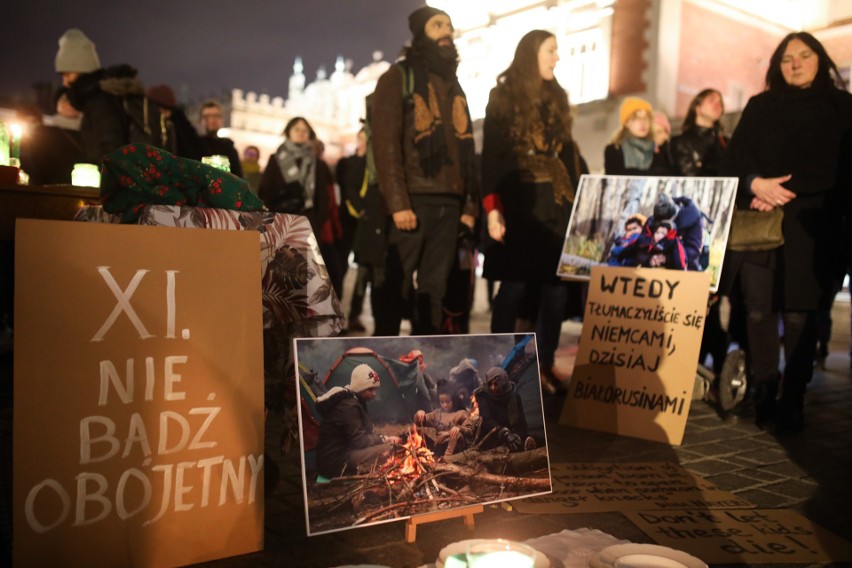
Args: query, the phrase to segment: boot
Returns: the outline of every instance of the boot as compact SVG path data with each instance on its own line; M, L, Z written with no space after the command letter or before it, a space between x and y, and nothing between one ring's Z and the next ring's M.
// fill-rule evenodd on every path
M803 395L789 395L785 392L782 396L778 404L776 422L775 433L781 435L795 434L801 432L804 428Z
M754 398L755 425L762 429L775 419L776 411L778 387L778 380L777 377L773 379L759 382L755 387Z

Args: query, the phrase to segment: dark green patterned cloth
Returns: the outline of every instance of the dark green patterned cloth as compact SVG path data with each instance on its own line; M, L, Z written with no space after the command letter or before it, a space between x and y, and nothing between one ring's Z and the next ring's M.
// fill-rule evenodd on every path
M263 209L263 204L250 190L247 182L237 176L194 160L178 157L164 150L146 145L133 144L124 146L105 156L102 161L100 195L104 210L121 217L121 223L134 223L144 207L157 204L168 205L208 207L243 211L258 211Z

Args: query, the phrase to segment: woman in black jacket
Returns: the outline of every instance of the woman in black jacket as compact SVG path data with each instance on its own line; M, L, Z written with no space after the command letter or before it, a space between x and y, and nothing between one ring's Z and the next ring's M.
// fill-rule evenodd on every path
M513 332L522 306L531 300L537 307L536 328L543 388L554 393L557 382L552 367L568 300L568 286L555 276L580 174L588 171L571 134L572 121L567 95L555 78L553 71L558 59L556 39L549 31L533 30L524 36L518 44L512 64L498 78L498 84L491 92L485 118L482 159L483 203L487 214L488 234L493 241L485 250L485 277L502 282L492 305L491 332Z
M729 140L724 136L721 121L724 111L723 98L718 90L707 88L698 93L691 102L683 122L681 134L673 138L670 145L675 167L679 175L693 177L711 177L718 176L723 154Z
M766 78L767 91L750 98L724 158L722 173L740 177L736 207L767 212L782 207L784 244L769 251L731 252L724 268L736 273L746 309L749 360L755 385L754 398L757 424L775 421L778 432L794 432L803 429L803 396L813 373L817 310L830 300L833 274L839 256L834 251L842 236L847 188L838 186L838 166L847 167L850 159L848 152L841 156L842 141L852 126L852 95L837 86L842 82L836 66L818 40L804 31L787 35L772 55ZM779 312L784 320L785 368L779 384Z

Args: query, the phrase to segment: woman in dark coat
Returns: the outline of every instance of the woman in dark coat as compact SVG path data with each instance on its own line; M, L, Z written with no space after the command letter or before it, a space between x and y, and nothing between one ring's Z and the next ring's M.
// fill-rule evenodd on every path
M571 134L572 122L567 95L554 77L553 70L558 60L556 39L550 32L535 30L525 35L518 45L511 66L498 77L498 84L491 92L485 116L482 161L483 189L489 236L493 241L485 250L485 277L502 282L492 305L491 332L514 332L516 320L523 304L532 298L538 307L536 327L543 387L550 392L555 392L557 380L551 371L568 300L568 286L555 276L580 174L588 171Z
M721 121L724 111L723 99L718 90L707 88L698 93L691 102L683 122L681 134L672 139L670 145L675 167L679 175L693 177L718 177L724 151L728 144L728 139L724 136Z
M278 213L286 213L306 216L309 220L337 295L341 296L344 271L335 243L342 236L335 196L333 176L327 164L317 156L315 132L304 117L293 117L284 128L285 140L270 158L260 180L258 195L269 210Z
M787 35L772 55L766 78L767 91L750 98L723 161L723 173L740 177L736 207L768 212L782 207L784 244L772 250L731 253L724 271L734 270L745 302L749 358L755 387L754 398L757 423L762 425L774 420L778 432L793 432L803 429L803 396L813 373L817 310L830 300L832 277L839 256L834 252L841 238L848 187L838 187L838 166L847 167L851 156L841 154L842 140L852 126L852 95L837 86L841 75L819 41L805 31ZM776 402L779 385L779 312L783 316L785 361L780 399Z

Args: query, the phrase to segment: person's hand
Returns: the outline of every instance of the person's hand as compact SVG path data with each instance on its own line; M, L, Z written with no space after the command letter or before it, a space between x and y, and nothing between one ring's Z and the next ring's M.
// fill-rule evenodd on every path
M790 180L792 176L788 175L772 178L764 178L758 177L754 178L751 184L751 190L755 197L772 207L781 206L786 204L796 197L796 194L785 188L781 185ZM753 202L752 208L764 211L767 209L755 207Z
M425 419L425 415L426 415L425 411L421 410L418 410L415 415L414 418L414 422L419 425L422 425Z
M449 435L451 439L456 439L460 436L461 430L459 426L454 426L449 430Z
M655 254L649 258L649 263L651 267L659 267L665 264L665 254Z
M768 212L775 208L776 206L761 199L755 196L750 203L750 208L763 212Z
M417 225L417 217L413 210L407 209L408 210L403 210L393 213L393 220L396 228L402 231L412 231L416 229Z
M465 225L472 230L475 225L475 219L472 215L466 214L462 214L460 218L460 222Z
M396 444L400 444L402 443L402 439L398 436L382 436L383 440L385 443Z
M494 240L502 243L506 232L505 222L502 214L499 210L495 209L488 213L487 220L487 224L489 236Z

